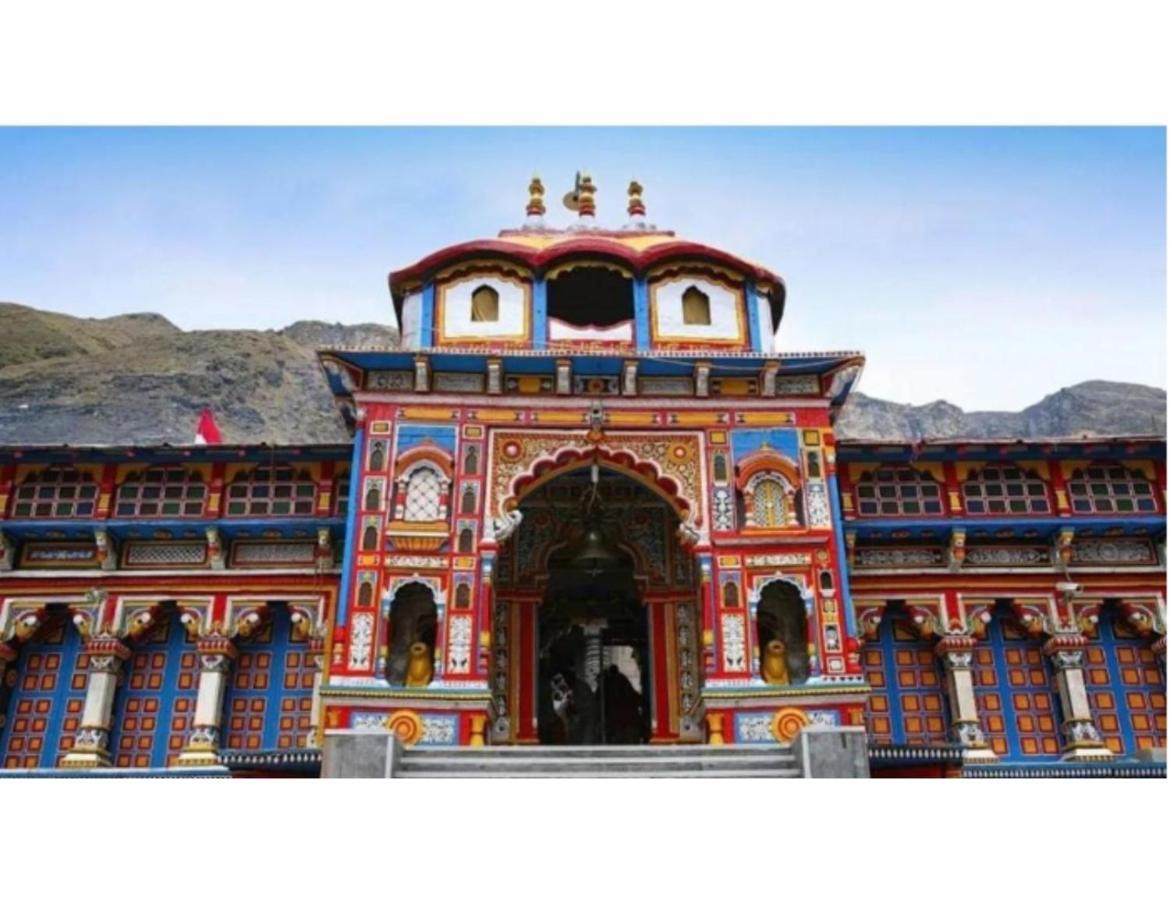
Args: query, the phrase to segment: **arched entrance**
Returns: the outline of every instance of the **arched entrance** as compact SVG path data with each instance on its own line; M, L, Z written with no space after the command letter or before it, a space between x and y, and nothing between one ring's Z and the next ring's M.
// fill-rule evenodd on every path
M626 744L697 739L681 721L694 711L688 707L697 698L694 647L698 581L691 553L678 540L680 515L677 508L633 475L603 465L574 466L532 487L519 499L520 525L501 548L498 560L493 685L497 699L493 741L562 744Z

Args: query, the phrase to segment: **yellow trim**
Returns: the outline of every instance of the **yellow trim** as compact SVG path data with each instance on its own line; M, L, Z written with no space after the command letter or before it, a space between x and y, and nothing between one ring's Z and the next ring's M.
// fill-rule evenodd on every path
M705 412L683 412L671 413L675 424L686 426L706 426L724 424L724 414Z
M743 425L790 425L795 423L795 417L793 413L789 412L780 412L776 413L766 412L745 412L740 414Z
M470 410L470 415L474 417L475 421L490 423L514 423L520 421L522 413L518 410L484 409Z
M532 421L536 423L557 424L584 424L587 420L588 414L583 411L578 412L568 411L548 411L540 410L532 412ZM512 421L512 418L500 418L493 421Z
M633 412L615 411L607 414L608 423L614 425L655 425L658 421L658 413L654 412Z
M551 282L561 275L578 268L598 268L607 269L618 273L631 281L635 280L636 275L633 269L619 263L609 260L586 257L579 259L566 261L546 271L544 278L545 282Z
M407 406L401 409L402 418L407 420L430 421L450 421L458 417L458 411L452 408Z

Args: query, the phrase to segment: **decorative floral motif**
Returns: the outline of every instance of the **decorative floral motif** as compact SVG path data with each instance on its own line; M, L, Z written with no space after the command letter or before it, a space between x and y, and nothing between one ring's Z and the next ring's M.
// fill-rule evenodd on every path
M422 715L422 735L417 743L422 744L454 745L458 743L458 717L454 715Z
M746 563L748 567L793 566L808 566L811 562L810 554L794 553L779 554L756 555L746 557Z
M772 731L772 718L771 714L740 713L735 716L736 743L771 743L775 741Z
M1082 539L1072 542L1072 564L1090 565L1103 564L1155 564L1156 558L1151 543L1143 539L1131 539L1091 540Z
M988 547L974 546L967 548L965 559L966 566L1046 566L1051 564L1051 556L1047 547L1027 546L1022 547L1000 546Z
M722 619L722 629L724 666L727 671L742 671L746 670L745 661L745 628L743 618L737 615L725 615Z
M374 616L370 613L358 613L353 617L350 638L350 649L349 668L354 669L364 669L370 666L373 635Z
M930 567L943 565L943 552L941 548L917 548L895 549L857 548L854 556L856 568Z
M472 619L468 616L455 616L451 619L448 647L448 672L454 674L467 674L470 669L472 630Z
M807 521L810 527L819 528L829 527L831 523L831 515L826 491L823 482L811 481L805 485L805 497Z

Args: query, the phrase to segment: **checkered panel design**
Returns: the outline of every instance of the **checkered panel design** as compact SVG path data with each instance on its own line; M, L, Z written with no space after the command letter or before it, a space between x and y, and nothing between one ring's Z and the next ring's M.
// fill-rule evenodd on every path
M871 741L876 743L929 744L948 741L948 716L942 672L931 643L920 639L903 611L890 609L883 618L877 641L866 645L861 656L867 678L874 690L867 703L866 725Z
M0 707L0 749L4 768L35 768L56 766L61 755L72 749L73 737L80 723L87 683L88 656L84 653L80 637L74 628L63 620L47 623L36 639L24 645L19 659L6 670L7 703Z
M989 627L987 641L976 647L973 660L973 685L982 728L993 751L1003 759L1045 760L1058 758L1060 753L1059 718L1059 702L1041 650L1042 642L1029 640L1017 629L1009 611L997 613Z
M1085 684L1096 725L1107 747L1115 753L1125 755L1148 749L1166 746L1166 695L1164 674L1147 642L1128 629L1111 604L1102 610L1098 627L1098 640L1086 649Z
M173 763L184 746L193 722L199 679L199 662L194 643L177 620L177 612L171 611L170 616L137 646L132 656L124 664L115 705L115 717L111 751L116 767L163 767Z
M407 485L404 509L404 520L427 522L440 519L440 511L441 483L439 473L430 467L419 467L410 477Z
M313 726L311 713L315 667L306 641L293 640L288 612L283 605L275 605L272 620L261 629L253 640L241 645L225 697L224 718L225 746L230 749L270 750L304 747Z

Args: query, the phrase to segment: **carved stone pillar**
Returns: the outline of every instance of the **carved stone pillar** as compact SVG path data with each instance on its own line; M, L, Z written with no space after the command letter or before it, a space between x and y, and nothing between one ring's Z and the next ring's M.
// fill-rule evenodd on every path
M1063 760L1078 760L1110 758L1113 754L1105 745L1095 726L1085 687L1084 672L1084 649L1089 640L1079 633L1059 632L1046 642L1043 651L1052 664L1057 681L1062 711L1062 733L1064 740Z
M238 654L238 650L230 640L218 634L198 640L197 646L200 662L200 672L193 726L186 745L175 762L174 766L216 766L222 730L223 700L232 663Z
M965 761L975 763L990 763L998 761L998 757L991 749L981 729L973 686L972 663L975 639L968 635L946 635L937 642L935 652L943 664L952 723L951 727L953 738L962 745Z
M117 684L117 676L123 663L130 656L131 650L118 639L104 636L91 639L86 648L90 664L90 670L80 726L75 736L73 747L60 761L61 768L86 768L110 765L109 741L112 724L112 713Z

